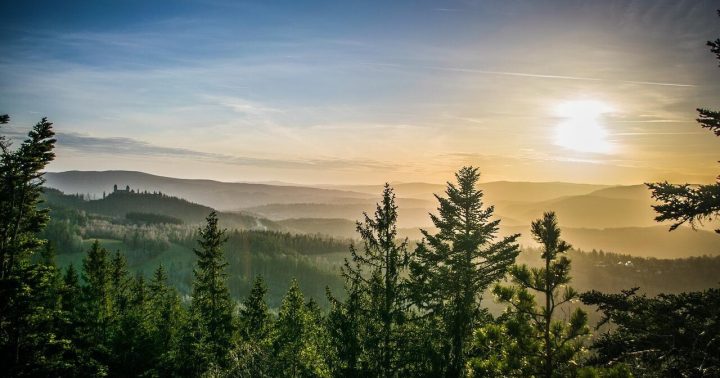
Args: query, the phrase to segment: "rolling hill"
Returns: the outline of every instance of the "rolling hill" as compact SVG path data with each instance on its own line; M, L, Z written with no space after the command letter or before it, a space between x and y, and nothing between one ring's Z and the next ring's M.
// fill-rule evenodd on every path
M154 214L178 219L187 224L198 224L203 222L207 216L214 209L210 207L187 201L183 199L156 193L139 193L120 191L107 194L104 198L93 200L86 200L74 195L67 195L56 189L45 188L44 193L45 205L56 211L58 208L81 210L88 213L109 217L123 219L130 213ZM219 212L219 218L226 227L245 229L279 230L283 227L267 219L243 213L231 212Z
M323 203L340 203L372 198L367 194L347 191L295 186L283 186L275 185L221 182L210 180L181 179L159 176L133 171L69 171L54 173L46 173L46 186L70 193L91 194L98 198L104 193L111 192L114 185L124 188L126 185L135 190L153 192L158 191L220 210L235 210L247 207L276 203L318 202Z
M116 184L141 190L158 191L187 199L181 206L170 211L176 199L150 205L141 201L124 205L112 203L121 201L122 196L108 195L105 200L89 201L79 206L88 211L116 217L116 210L148 212L177 217L188 222L200 222L211 208L242 210L221 213L221 219L242 228L270 229L347 238L356 237L354 222L362 218L364 212L373 213L383 185L356 185L305 187L286 184L258 184L226 183L208 180L187 180L156 176L138 172L119 171L47 173L48 186L63 188L68 192L97 193L107 192ZM555 211L568 241L583 250L602 250L638 256L651 256L671 258L704 255L719 255L720 238L712 232L700 230L696 232L685 228L668 234L666 225L660 225L654 221L653 201L645 185L612 186L551 182L544 183L522 182L489 182L479 184L485 195L485 205L495 205L497 215L502 221L501 232L520 232L526 235L530 223L547 211ZM402 235L415 239L421 238L418 228L432 228L428 213L434 212L437 205L432 193L443 193L445 186L431 183L399 183L394 185L399 209L398 225ZM522 244L531 245L532 241L525 236Z

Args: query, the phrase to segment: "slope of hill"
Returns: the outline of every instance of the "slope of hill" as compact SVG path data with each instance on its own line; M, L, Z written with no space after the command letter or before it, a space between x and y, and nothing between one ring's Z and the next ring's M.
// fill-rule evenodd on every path
M357 238L356 226L355 222L347 219L335 218L294 218L282 220L276 222L291 232L310 234L316 234L325 235L338 238Z
M135 190L152 192L159 191L220 210L235 210L246 207L275 203L308 202L341 203L351 200L372 198L366 194L347 191L323 189L309 187L238 183L231 183L208 180L182 179L158 176L140 172L128 171L70 171L46 174L46 186L58 189L66 193L90 194L100 198L104 192L110 192L115 184L121 187L129 186Z
M588 194L597 190L611 187L606 185L584 184L557 182L521 182L497 181L480 183L479 188L483 190L487 201L494 201L517 200L525 198L531 201L543 201L565 196ZM434 200L433 194L441 195L445 192L446 184L417 183L392 183L396 196L406 198L417 198L429 200ZM383 185L325 185L319 187L326 188L346 190L371 194L378 194L382 192Z
M304 203L284 204L273 204L247 208L245 211L276 221L303 218L328 219L343 219L351 221L359 220L363 219L363 212L370 214L375 211L375 204L371 202L366 203L340 204ZM424 208L403 207L401 205L398 209L398 227L427 227L432 225L428 213L432 211L430 207Z
M60 209L66 209L81 210L88 213L116 218L126 218L127 214L132 213L153 214L176 218L188 224L194 224L201 223L213 209L209 207L159 193L139 193L119 191L108 194L105 198L94 200L85 200L78 196L64 194L57 189L45 188L44 193L45 205L56 211ZM219 218L226 227L248 229L278 230L282 227L269 220L243 213L231 212L219 212Z
M576 248L588 251L597 250L641 257L672 258L683 258L706 255L711 256L720 256L720 236L711 231L699 230L694 231L687 227L681 227L674 231L669 232L667 227L663 226L594 229L563 227L561 222L562 238ZM501 227L502 234L521 233L520 243L529 246L533 246L537 243L530 237L528 225L524 227Z

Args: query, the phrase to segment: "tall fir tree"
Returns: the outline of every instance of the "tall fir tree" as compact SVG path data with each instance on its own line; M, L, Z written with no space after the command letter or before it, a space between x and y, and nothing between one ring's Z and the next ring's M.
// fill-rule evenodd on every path
M194 249L197 259L196 267L193 271L194 277L192 291L192 300L189 311L189 322L185 330L183 351L180 355L179 363L189 368L188 374L197 375L201 374L210 368L225 368L228 364L228 354L231 349L235 331L235 326L233 317L234 307L232 303L226 281L227 277L225 270L227 266L221 246L226 242L225 231L219 228L217 213L213 211L207 216L205 226L199 229L199 248Z
M162 352L153 348L149 319L148 296L147 286L143 275L139 275L135 278L128 281L127 295L122 298L125 302L120 308L114 320L111 344L112 349L110 367L111 374L119 376L146 376L155 372L154 366L157 359L154 354Z
M504 276L520 251L516 242L519 235L513 235L495 241L500 221L491 219L495 209L491 206L484 209L482 198L484 193L476 188L480 174L476 168L465 167L456 173L457 184L447 183L446 198L435 195L439 203L438 215L431 214L431 219L438 231L435 235L422 229L424 240L417 246L410 265L410 275L413 299L416 306L435 318L442 330L442 347L445 357L434 373L449 377L458 377L464 375L467 349L474 329L478 327L485 311L481 306L482 295L487 287Z
M11 375L33 374L35 368L49 360L60 358L47 341L56 339L55 331L46 312L46 290L54 291L55 269L33 262L31 258L32 254L41 250L45 241L38 237L38 233L44 228L48 220L48 211L37 208L41 201L44 168L55 158L53 151L55 142L52 124L44 117L28 134L28 138L23 141L17 149L13 149L10 142L4 135L0 134L0 290L0 353L3 357L4 372ZM9 116L3 114L0 118L0 127L9 122ZM41 361L36 361L37 356L42 356Z
M229 375L246 377L270 377L270 367L272 359L272 353L271 349L272 343L273 318L266 301L267 287L262 276L256 276L250 294L243 303L240 310L240 336L236 348L231 352L232 366L228 371Z
M398 240L397 229L398 208L395 203L395 194L389 184L385 184L381 202L377 204L374 215L370 217L366 212L363 222L357 222L356 229L362 240L362 249L358 250L353 243L350 248L352 261L346 260L341 272L346 281L346 287L364 292L367 306L362 306L359 321L367 328L362 332L367 370L365 374L381 377L391 377L400 375L404 364L401 360L402 350L406 345L402 338L404 334L402 328L407 320L408 302L404 277L407 273L409 258L407 250L407 239ZM356 300L352 293L348 293L349 300Z
M321 331L317 326L318 321L316 312L309 310L304 301L304 296L300 289L297 280L293 280L289 289L283 298L274 330L273 341L273 364L271 375L294 378L303 377L330 377L330 369L325 359Z
M262 276L257 276L253 284L250 294L243 304L240 311L241 333L241 337L245 340L250 340L260 342L268 339L272 329L272 316L266 301L267 287Z
M95 240L83 260L82 278L83 278L81 306L76 323L82 329L80 337L77 341L79 347L87 350L91 359L97 361L97 365L107 369L107 362L110 354L109 345L109 331L112 324L113 314L111 264L109 258L109 253L105 248L101 247L99 241Z
M346 297L344 301L335 298L327 287L326 294L330 305L330 309L327 318L327 327L332 349L336 357L336 362L333 367L333 375L347 377L364 377L369 368L364 356L363 340L367 339L365 334L366 328L363 314L367 307L367 292L361 290L359 286L351 281L345 286Z
M530 332L530 340L540 340L535 351L525 349L521 351L532 359L530 366L534 371L524 373L545 377L568 376L576 373L573 369L579 365L577 359L585 336L589 334L586 312L579 307L574 309L568 319L556 319L558 310L564 305L578 299L579 295L572 287L568 286L570 279L570 260L565 254L572 247L560 238L561 232L554 212L546 212L541 219L534 221L531 226L531 232L534 238L542 247L543 266L538 268L530 268L526 265L515 266L509 271L515 286L496 285L493 291L500 301L510 304L510 312L516 315L512 318L515 328L519 326L518 322L527 321L531 327L523 327ZM533 291L542 296L542 304L537 306L534 295L529 291ZM528 340L527 336L518 333L524 341Z
M178 335L178 329L183 318L183 308L176 290L168 285L168 277L162 264L160 264L154 273L148 287L148 324L150 331L151 343L153 347L154 371L157 376L170 376L172 371L172 362L177 349Z

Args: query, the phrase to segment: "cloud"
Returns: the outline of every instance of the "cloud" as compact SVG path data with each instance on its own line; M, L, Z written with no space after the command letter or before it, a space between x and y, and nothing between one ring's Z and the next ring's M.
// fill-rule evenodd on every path
M616 80L592 77L552 74L548 74L525 72L501 71L487 70L470 68L412 65L408 65L389 63L376 63L366 62L365 64L371 66L400 68L411 69L421 69L450 72L469 73L488 75L505 76L544 79L584 81L603 82L610 82L641 85L660 86L687 87L695 87L695 84L664 82L622 80Z
M221 106L228 108L237 113L250 116L261 117L276 113L281 113L283 110L264 105L260 103L240 98L232 97L206 96L209 100L218 102L217 103Z
M160 146L131 138L119 137L96 137L73 133L57 133L58 149L70 150L84 154L105 154L115 156L124 155L158 157L170 157L182 159L200 159L216 163L244 166L251 166L265 168L304 169L321 170L325 169L338 170L363 169L373 170L377 169L386 170L399 169L398 164L362 159L317 158L299 159L283 159L261 158L204 152L190 149Z

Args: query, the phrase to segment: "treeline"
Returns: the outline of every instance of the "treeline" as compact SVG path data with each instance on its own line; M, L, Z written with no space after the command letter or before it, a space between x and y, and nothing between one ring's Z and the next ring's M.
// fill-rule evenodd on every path
M68 195L51 188L44 188L43 199L47 202L41 206L50 208L53 213L61 209L72 210L112 218L117 221L122 219L129 223L158 224L198 224L203 222L205 217L212 209L206 206L190 202L184 199L157 192L123 191L112 192L100 199L90 199L82 195ZM275 230L281 228L276 224L266 219L257 218L246 214L234 212L220 213L221 223L228 227L246 229Z
M134 223L147 224L174 224L178 225L183 224L182 220L172 216L151 213L137 212L130 212L125 214L125 218L129 221Z

